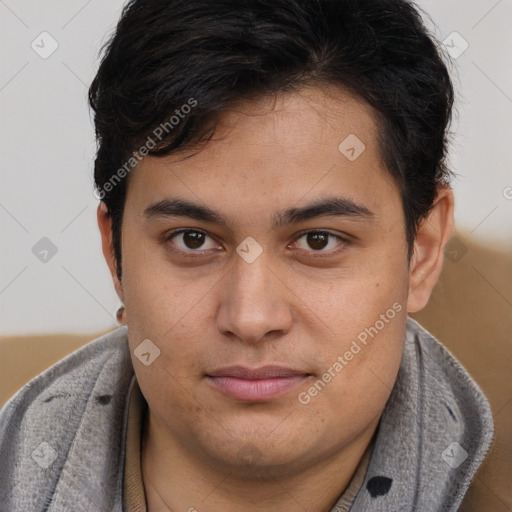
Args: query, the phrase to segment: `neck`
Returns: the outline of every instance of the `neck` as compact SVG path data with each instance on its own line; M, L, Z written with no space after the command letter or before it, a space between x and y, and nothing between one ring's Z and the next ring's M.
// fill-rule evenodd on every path
M233 467L223 465L216 461L201 458L172 437L148 411L144 424L141 448L142 452L142 472L148 512L158 512L182 510L190 512L237 512L241 510L248 512L258 512L262 510L269 512L295 511L328 512L332 509L349 484L376 430L379 418L365 431L349 445L328 456L300 468L295 460L287 468L255 467L252 473L245 468L240 471Z

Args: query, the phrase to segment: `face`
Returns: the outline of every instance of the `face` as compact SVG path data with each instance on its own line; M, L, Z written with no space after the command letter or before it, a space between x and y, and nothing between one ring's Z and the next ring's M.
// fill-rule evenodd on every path
M132 173L128 186L122 230L123 279L122 285L133 363L137 378L150 410L151 434L221 468L287 472L340 453L367 431L374 430L393 386L401 359L405 329L409 274L403 212L398 188L384 167L377 145L377 126L369 106L337 88L304 88L299 92L239 104L223 114L213 140L194 152L162 158L146 157ZM133 354L142 341L150 339L150 353L158 348L159 356L146 366Z

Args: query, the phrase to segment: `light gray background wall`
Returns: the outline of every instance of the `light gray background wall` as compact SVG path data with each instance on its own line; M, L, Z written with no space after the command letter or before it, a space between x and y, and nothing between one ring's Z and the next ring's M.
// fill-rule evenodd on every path
M111 0L22 0L0 0L0 298L0 334L59 332L93 332L116 326L114 315L119 303L101 253L99 233L96 224L96 200L93 195L92 174L95 145L93 128L86 101L87 88L95 73L98 49L115 26L124 2ZM457 133L452 148L451 167L460 176L453 184L457 200L456 221L458 228L493 247L512 247L512 71L510 55L512 48L512 0L424 0L419 3L429 14L436 26L433 30L441 42L446 39L451 53L454 78L460 91L453 131ZM39 242L44 236L52 242ZM48 55L57 43L59 48Z

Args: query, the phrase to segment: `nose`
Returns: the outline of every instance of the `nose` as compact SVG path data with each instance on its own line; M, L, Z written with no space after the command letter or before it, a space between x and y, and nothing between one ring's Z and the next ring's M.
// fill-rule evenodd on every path
M272 260L264 251L256 260L249 263L237 255L234 256L235 260L232 269L224 278L223 292L217 318L217 326L222 335L247 343L256 343L277 338L285 334L291 329L293 316L290 298L292 294L278 274L278 270L272 268Z

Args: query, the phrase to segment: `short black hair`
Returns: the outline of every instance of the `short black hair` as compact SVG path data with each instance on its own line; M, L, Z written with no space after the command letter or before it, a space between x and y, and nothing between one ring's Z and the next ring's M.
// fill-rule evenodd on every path
M405 232L410 260L418 225L431 209L439 182L448 183L451 174L446 165L447 137L453 103L453 87L439 44L425 27L418 7L406 0L130 0L124 7L116 29L102 49L103 55L99 69L89 89L89 102L93 112L98 145L94 171L95 186L111 217L117 276L121 279L121 230L128 173L144 155L163 156L211 139L219 115L235 101L284 92L296 91L305 86L334 84L354 93L372 106L378 120L379 147L386 168L394 178L401 195L405 221Z

